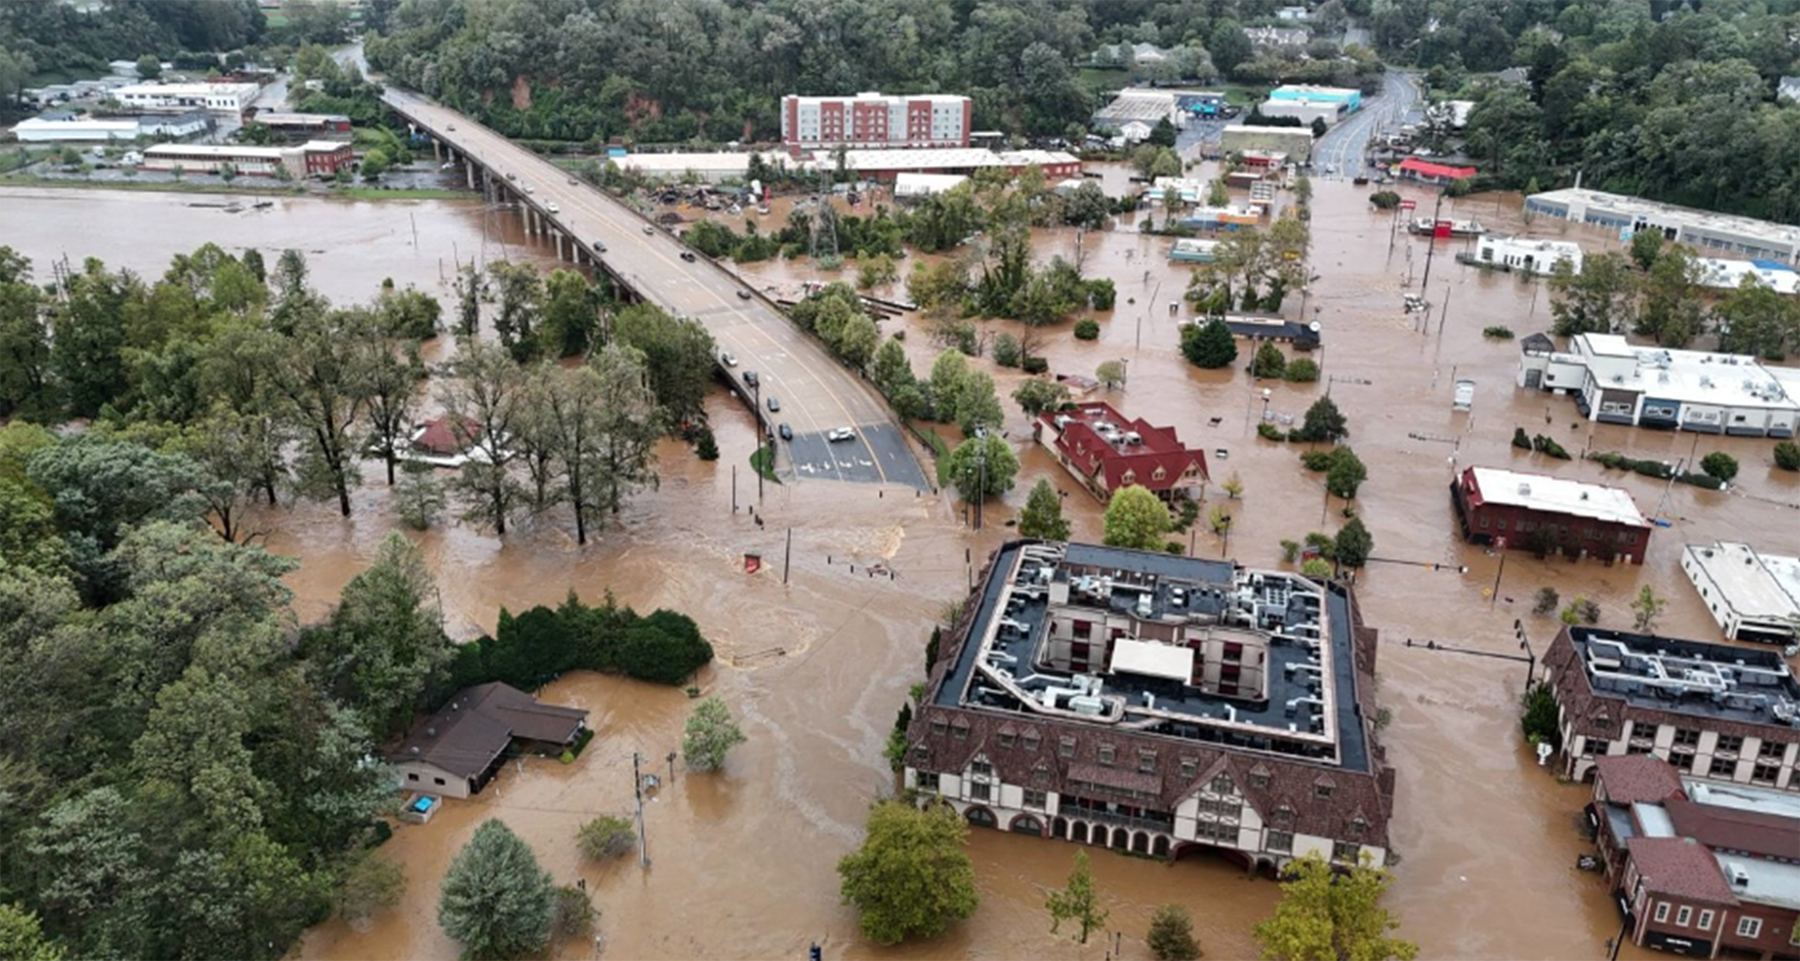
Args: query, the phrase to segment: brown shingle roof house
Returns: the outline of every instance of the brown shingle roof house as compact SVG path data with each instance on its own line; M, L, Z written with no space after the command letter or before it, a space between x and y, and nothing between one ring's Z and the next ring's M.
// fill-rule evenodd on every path
M504 683L492 682L459 690L440 710L414 725L390 759L396 766L404 788L447 797L466 798L480 790L497 770L515 740L557 746L571 745L585 728L586 710L540 703L534 697Z

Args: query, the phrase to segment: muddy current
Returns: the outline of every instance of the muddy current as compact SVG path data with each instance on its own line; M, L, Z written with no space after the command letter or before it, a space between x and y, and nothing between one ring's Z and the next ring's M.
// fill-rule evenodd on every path
M1794 553L1800 484L1773 468L1767 440L1702 437L1697 451L1728 450L1744 464L1733 491L1710 492L1513 450L1513 427L1550 435L1573 453L1592 447L1672 460L1690 455L1695 437L1589 424L1566 398L1514 390L1517 343L1485 340L1483 327L1506 324L1520 336L1549 327L1547 290L1511 275L1479 273L1452 260L1459 243L1440 243L1431 265L1429 330L1401 312L1402 294L1418 291L1427 251L1347 182L1315 183L1313 285L1304 305L1325 331L1320 384L1252 383L1244 371L1197 371L1180 358L1168 301L1179 300L1188 270L1165 262L1168 241L1137 234L1130 219L1080 240L1085 272L1115 278L1120 295L1096 342L1075 341L1064 324L1040 339L1053 371L1087 375L1104 359L1129 360L1127 386L1102 396L1127 413L1170 425L1206 450L1213 479L1242 478L1229 543L1203 530L1190 537L1194 554L1279 565L1279 541L1342 525L1342 508L1286 447L1256 438L1265 387L1272 415L1297 417L1327 389L1350 418L1351 443L1370 470L1355 507L1375 535L1375 556L1357 583L1367 622L1382 630L1378 697L1392 717L1382 736L1399 779L1390 835L1398 858L1390 901L1424 958L1598 958L1620 923L1596 876L1575 870L1584 787L1556 784L1524 747L1515 720L1526 664L1406 647L1409 637L1511 655L1516 617L1541 655L1555 631L1529 608L1539 585L1598 600L1605 624L1629 626L1629 600L1645 582L1671 601L1658 630L1711 639L1717 631L1678 569L1682 543L1725 538ZM694 615L719 654L698 684L728 701L749 737L717 775L692 775L670 762L690 703L683 691L587 674L562 678L543 697L587 708L599 735L575 765L533 760L511 766L475 800L449 803L427 826L401 826L381 852L405 868L409 884L402 904L357 930L335 920L310 931L298 951L304 958L454 958L459 951L435 923L440 877L480 821L500 817L528 841L560 884L584 880L601 912L596 940L558 945L560 958L798 957L816 940L830 957L1104 957L1109 945L1050 935L1043 893L1066 878L1072 846L975 828L970 837L982 902L975 916L940 939L887 949L864 942L837 892L836 860L857 845L867 804L893 790L881 747L908 686L922 679L924 641L942 603L959 598L1040 475L1067 491L1077 538L1099 539L1101 508L1031 442L1025 418L1009 400L1007 430L1024 463L1016 488L972 531L950 495L816 481L758 487L746 460L757 441L752 419L722 390L708 401L722 457L706 464L672 441L661 447L661 486L638 495L592 544L576 547L569 518L553 512L501 538L449 518L416 535L436 572L448 628L461 639L492 629L500 609L612 594L641 610L668 606ZM480 254L554 262L522 235L515 215L471 202L348 203L280 199L267 209L196 207L184 195L10 190L0 196L0 239L46 266L66 252L159 275L172 255L211 240L231 249L307 249L314 284L339 303L368 298L385 276L447 297L455 261ZM1501 466L1619 484L1673 526L1655 531L1644 567L1495 556L1457 539L1446 486L1467 465ZM1251 926L1273 908L1277 885L1205 856L1168 864L1092 850L1120 957L1144 958L1147 917L1162 902L1186 904L1209 957L1255 956ZM303 562L290 579L301 618L318 619L397 523L377 465L370 464L348 520L328 504L290 504L259 517L269 547ZM630 807L633 752L666 780L645 808L649 868L632 855L598 867L578 858L572 836L582 821ZM1446 213L1540 236L1567 236L1597 248L1608 239L1563 222L1518 223L1516 196L1447 203ZM749 265L745 277L788 289L815 276L804 262ZM904 318L907 349L922 376L935 352L924 322ZM1074 231L1038 231L1039 256L1075 255ZM1452 381L1476 380L1473 411L1452 411ZM1020 376L980 360L1007 395ZM764 559L760 574L743 573L747 553Z

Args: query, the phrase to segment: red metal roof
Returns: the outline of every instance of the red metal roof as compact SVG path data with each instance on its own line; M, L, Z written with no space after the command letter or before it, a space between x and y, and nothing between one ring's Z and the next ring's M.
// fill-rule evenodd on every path
M1191 467L1197 467L1201 479L1208 476L1203 450L1188 448L1182 444L1173 428L1155 426L1142 419L1128 420L1106 402L1090 402L1061 413L1072 418L1061 429L1055 445L1077 470L1089 477L1101 472L1106 489L1113 490L1133 484L1155 491L1170 490L1194 480L1183 477ZM1123 432L1137 433L1142 443L1117 448L1094 429L1101 422L1113 423ZM1057 411L1039 415L1044 429L1056 431Z
M1400 170L1422 176L1459 179L1475 176L1478 172L1476 167L1461 167L1435 163L1414 157L1408 157L1400 165Z
M413 441L414 448L433 454L445 456L461 453L467 446L480 438L482 431L480 424L469 418L464 418L462 429L457 430L450 417L446 415L427 422L423 430Z
M1706 846L1690 838L1666 837L1632 837L1627 843L1630 858L1637 868L1647 890L1684 900L1726 905L1735 905L1738 901L1723 876L1717 861Z

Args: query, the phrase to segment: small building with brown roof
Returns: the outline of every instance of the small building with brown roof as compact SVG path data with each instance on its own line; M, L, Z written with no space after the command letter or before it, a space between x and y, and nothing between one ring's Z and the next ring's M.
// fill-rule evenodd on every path
M587 710L543 704L530 695L501 682L492 682L460 690L443 708L415 724L389 759L396 766L402 788L445 797L466 798L480 791L513 749L558 748L572 745L586 728Z
M1168 858L1199 850L1215 850L1249 867L1273 869L1314 851L1335 863L1386 862L1395 775L1376 739L1374 691L1375 631L1364 627L1350 592L1281 572L1249 570L1224 562L1074 543L1014 541L997 550L940 655L908 733L904 785L948 802L972 824Z
M1203 450L1184 446L1172 427L1158 427L1140 418L1132 421L1103 401L1076 405L1063 411L1045 412L1033 424L1033 435L1090 493L1105 502L1119 488L1135 485L1146 488L1166 502L1197 496L1209 478Z

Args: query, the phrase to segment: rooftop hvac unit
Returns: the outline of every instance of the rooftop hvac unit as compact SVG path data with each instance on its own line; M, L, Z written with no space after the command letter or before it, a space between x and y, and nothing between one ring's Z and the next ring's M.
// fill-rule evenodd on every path
M1098 716L1103 712L1104 702L1099 696L1085 695L1072 698L1070 702L1070 707L1075 713L1088 716Z

